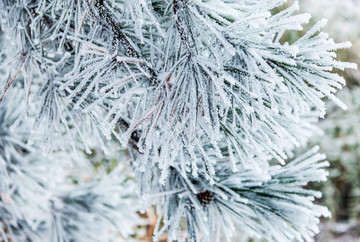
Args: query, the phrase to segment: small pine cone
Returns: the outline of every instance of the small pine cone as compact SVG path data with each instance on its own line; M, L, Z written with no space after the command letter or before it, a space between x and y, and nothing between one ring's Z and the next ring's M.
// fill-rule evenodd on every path
M215 194L211 192L206 190L207 191L202 192L198 194L197 193L197 197L202 206L205 207L210 204L213 199L214 195Z

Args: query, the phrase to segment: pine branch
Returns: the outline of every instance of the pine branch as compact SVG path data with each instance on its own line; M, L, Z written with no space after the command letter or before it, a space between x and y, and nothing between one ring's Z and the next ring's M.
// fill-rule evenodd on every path
M127 56L134 58L139 59L141 58L141 54L137 52L128 39L126 35L122 32L120 27L113 19L109 11L105 5L104 0L95 0L94 5L97 10L98 10L99 14L99 18L98 20L101 25L106 29L110 28L114 36L114 39L120 43L124 49ZM159 83L158 76L158 72L151 67L145 62L139 64L151 76L150 81L151 85L158 85Z
M167 0L146 1L138 0L111 1L101 0L76 1L70 0L0 1L0 16L6 36L11 36L15 45L0 49L4 60L0 68L9 79L0 78L0 85L5 86L1 105L9 105L3 113L0 105L0 134L5 134L0 140L0 174L5 185L0 187L0 208L4 215L0 220L4 225L0 231L20 240L51 240L55 241L110 240L107 230L119 221L122 197L116 197L114 204L110 204L114 196L122 194L117 180L109 175L100 180L78 185L78 189L59 191L50 187L59 185L50 175L36 169L44 165L49 173L63 169L56 158L51 164L34 150L42 146L50 154L59 148L67 151L69 143L76 154L80 148L90 154L92 145L108 152L113 137L131 150L131 167L139 181L139 190L145 206L156 205L158 218L154 235L155 240L166 232L169 240L218 241L223 238L229 241L236 226L242 227L248 234L265 238L271 241L309 240L316 233L319 217L328 214L325 209L314 204L313 200L321 194L303 188L308 182L326 179L324 156L316 154L316 149L286 165L288 154L311 136L314 122L326 113L323 97L331 98L341 107L346 108L334 95L345 83L343 78L331 72L333 68L357 68L352 64L335 61L335 50L351 46L348 42L337 44L320 30L326 23L321 21L291 45L279 43L285 31L298 30L311 18L308 14L294 14L298 8L297 3L276 14L271 14L284 0L219 1ZM22 86L28 96L29 106L9 113L15 102L5 101L11 91L11 87ZM25 145L22 122L34 127L30 141ZM11 68L15 62L22 63L18 72L15 76ZM41 130L43 146L38 144L36 134ZM35 190L41 199L35 200L31 193L22 193ZM36 208L35 214L24 213L32 207ZM7 221L12 213L15 223ZM7 41L0 35L0 44ZM15 133L9 126L19 128ZM65 159L73 160L67 152ZM273 165L276 159L282 166ZM20 53L27 53L25 60ZM31 161L32 155L39 157ZM9 200L14 206L8 206Z

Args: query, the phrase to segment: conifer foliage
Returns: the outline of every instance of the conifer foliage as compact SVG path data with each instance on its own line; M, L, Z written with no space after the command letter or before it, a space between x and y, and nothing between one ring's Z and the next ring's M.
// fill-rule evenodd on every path
M95 145L111 155L113 142L130 150L132 173L138 184L138 202L146 208L155 204L158 220L154 234L155 242L165 233L169 241L229 241L239 227L252 236L262 237L272 241L309 241L316 234L319 217L330 215L326 209L313 203L321 194L302 188L309 182L326 180L325 157L317 153L317 148L286 164L289 154L310 136L314 120L325 115L323 98L327 97L345 109L345 105L333 95L346 84L343 78L331 72L335 68L357 68L353 64L336 61L335 50L351 47L349 42L337 43L320 31L327 21L320 21L294 43L282 43L281 38L286 31L299 31L310 18L309 14L297 14L298 3L276 14L273 10L287 1L281 0L0 0L1 34L0 119L0 140L1 174L8 179L1 179L1 194L10 194L10 199L20 196L21 203L29 207L43 209L46 203L51 204L53 219L44 221L41 212L24 219L13 203L8 204L2 196L0 215L2 237L27 241L43 241L43 230L54 236L50 241L111 241L106 235L109 228L124 229L123 223L118 223L118 219L131 216L121 213L129 186L120 186L123 175L104 175L97 180L57 195L58 202L48 193L57 190L51 187L54 177L50 175L59 167L58 161L41 163L47 172L36 170L37 162L28 160L30 149L37 153L41 147L46 155L66 154L70 156L83 150L89 154ZM17 181L26 183L23 192L13 193L12 188ZM44 204L32 203L34 194L44 194ZM11 174L21 176L12 181ZM29 135L21 129L33 130Z

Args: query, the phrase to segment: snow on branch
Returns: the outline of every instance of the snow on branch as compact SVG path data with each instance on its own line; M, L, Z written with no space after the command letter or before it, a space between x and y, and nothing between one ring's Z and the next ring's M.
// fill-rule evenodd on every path
M311 241L313 236L318 232L317 225L321 216L330 216L330 212L325 208L314 203L315 198L322 196L320 192L303 189L310 182L317 182L326 180L328 173L325 169L330 163L323 161L324 155L317 154L318 146L283 167L279 166L269 166L261 175L253 170L242 170L233 174L225 162L216 166L215 184L211 186L202 175L197 179L188 179L179 173L178 169L172 169L169 175L169 182L152 196L159 198L157 206L158 212L162 217L162 226L158 222L153 239L157 240L167 230L168 241L184 241L186 237L191 241L231 241L231 237L240 229L251 236L262 237L270 241L291 241L295 239L299 241ZM186 229L184 232L182 224L186 220Z
M149 205L154 203L154 197L161 197L157 202L159 218L155 238L167 230L170 239L205 240L222 230L231 230L234 224L241 225L251 234L261 236L271 240L308 240L316 231L316 223L320 215L327 215L326 211L313 205L313 199L319 194L300 188L310 181L325 177L323 157L311 152L305 157L287 164L288 155L311 136L316 120L325 115L324 96L343 108L347 108L334 94L345 85L345 80L332 70L357 67L353 64L336 60L336 50L350 47L350 43L336 43L320 30L327 22L320 21L294 43L282 43L282 37L289 31L300 31L310 18L309 14L295 13L299 8L297 3L277 13L273 9L282 6L286 0L245 0L239 1L217 0L123 0L33 0L0 1L1 30L0 35L1 52L0 105L8 106L13 88L22 90L12 102L26 102L14 115L18 115L17 121L6 111L0 118L20 126L24 121L33 128L28 141L7 136L1 149L3 168L14 158L22 160L23 146L41 148L48 154L71 150L76 155L79 149L89 154L93 146L100 147L107 153L111 153L110 144L116 140L118 146L127 147L132 157L130 164L139 181L140 195L150 198L143 202ZM110 223L104 216L117 215L118 205L109 206L100 188L109 184L100 183L92 187L82 186L84 194L63 193L51 202L57 217L52 225L56 240L68 240L62 235L68 225L77 232L85 229L82 224L73 225L72 220L80 213L85 214L84 226L95 220L102 224ZM44 223L22 218L24 227L38 228ZM187 222L187 235L180 233L182 218ZM12 213L2 200L1 208L5 217ZM275 160L282 166L269 166ZM96 202L102 206L86 208ZM89 231L89 238L97 235ZM81 210L75 211L73 205Z

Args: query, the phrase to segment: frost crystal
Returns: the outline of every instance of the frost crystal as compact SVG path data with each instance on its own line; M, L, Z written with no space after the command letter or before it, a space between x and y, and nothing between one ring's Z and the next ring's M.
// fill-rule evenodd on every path
M45 154L51 155L62 150L68 153L69 145L76 155L79 149L91 154L91 147L101 147L108 155L115 138L119 146L128 147L132 159L130 164L139 181L139 191L145 206L156 203L159 217L154 236L155 240L167 230L169 240L185 240L185 235L190 241L220 239L224 236L229 240L234 226L242 226L250 234L277 241L308 240L316 233L316 224L320 215L328 215L326 210L313 204L313 199L320 194L300 188L309 182L326 179L323 158L313 150L302 158L286 164L289 154L311 135L313 121L325 115L324 96L330 99L343 108L347 107L333 95L345 85L345 80L331 70L357 67L353 64L336 61L335 50L349 47L351 43L336 43L320 30L327 22L322 20L294 43L281 43L284 32L302 30L302 24L309 22L310 14L296 14L298 3L273 15L274 8L281 6L286 0L247 0L239 1L217 0L154 0L51 0L2 0L0 6L2 45L10 38L12 45L2 49L0 89L2 103L16 84L24 91L19 96L27 102L17 120L25 121L34 128L27 146L41 142ZM102 190L109 185L120 199L122 192L109 180L116 181L115 177L102 179L94 185L80 186L79 190L61 194L49 204L54 208L55 224L49 225L54 240L62 241L87 239L96 237L91 228L78 238L72 231L84 231L90 225L99 230L108 225L120 226L111 219L119 216L119 204L108 204L108 193ZM11 162L11 153L4 148L4 164ZM86 218L77 223L72 221L78 214L83 213ZM188 231L184 234L180 225L185 219ZM10 213L5 205L2 220ZM19 151L11 145L10 149L18 156Z

